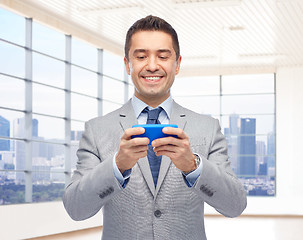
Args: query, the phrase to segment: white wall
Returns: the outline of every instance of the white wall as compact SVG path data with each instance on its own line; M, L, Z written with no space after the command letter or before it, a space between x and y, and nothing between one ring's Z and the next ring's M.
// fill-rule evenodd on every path
M274 214L281 215L286 214L303 215L303 159L301 155L301 149L303 149L303 143L302 139L303 133L303 67L285 68L278 69L276 82L277 104L277 162L277 193L276 197L249 197L247 208L243 214ZM8 240L13 239L20 239L44 235L70 231L97 226L102 224L102 217L101 213L89 220L78 222L72 221L67 215L61 202L51 203L29 204L6 206L0 206L0 238ZM211 207L206 207L206 213L216 213Z

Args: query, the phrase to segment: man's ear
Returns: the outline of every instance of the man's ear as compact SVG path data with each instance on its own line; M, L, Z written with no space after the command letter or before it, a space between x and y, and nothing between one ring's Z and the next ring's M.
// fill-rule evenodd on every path
M128 59L127 61L126 57L124 57L124 62L126 69L126 70L128 74L129 76L130 74L130 69Z
M182 59L181 54L178 59L176 65L177 63L176 68L176 75L179 73L181 61Z

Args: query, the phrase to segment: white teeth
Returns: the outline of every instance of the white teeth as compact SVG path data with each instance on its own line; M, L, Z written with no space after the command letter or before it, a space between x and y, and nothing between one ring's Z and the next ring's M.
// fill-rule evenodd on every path
M150 80L158 80L162 77L145 77L145 79Z

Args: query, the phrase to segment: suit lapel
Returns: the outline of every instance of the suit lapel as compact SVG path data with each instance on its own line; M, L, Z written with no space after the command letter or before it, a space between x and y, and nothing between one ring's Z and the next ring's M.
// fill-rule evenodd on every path
M123 130L124 131L129 128L130 128L134 125L138 123L138 122L134 113L133 107L130 99L126 104L121 107L119 114L120 120L120 124Z
M170 124L175 124L180 128L184 130L184 129L186 125L186 115L184 112L184 108L177 104L178 103L173 102L172 111L170 119ZM163 155L160 168L157 185L154 196L155 199L161 186L166 175L171 164L171 160L168 157L164 156Z
M129 128L138 123L136 116L135 116L131 100L129 100L121 109L120 114L119 112L120 120L120 124L123 130L124 131ZM148 186L153 196L155 192L155 188L150 168L149 163L147 157L140 159L137 163Z

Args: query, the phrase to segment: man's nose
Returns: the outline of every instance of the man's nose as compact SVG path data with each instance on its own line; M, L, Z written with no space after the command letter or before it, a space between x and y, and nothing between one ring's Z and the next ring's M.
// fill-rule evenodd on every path
M159 66L157 60L157 58L155 57L151 57L149 58L148 59L148 60L146 68L148 69L145 69L151 72L154 72L158 70L159 70Z

